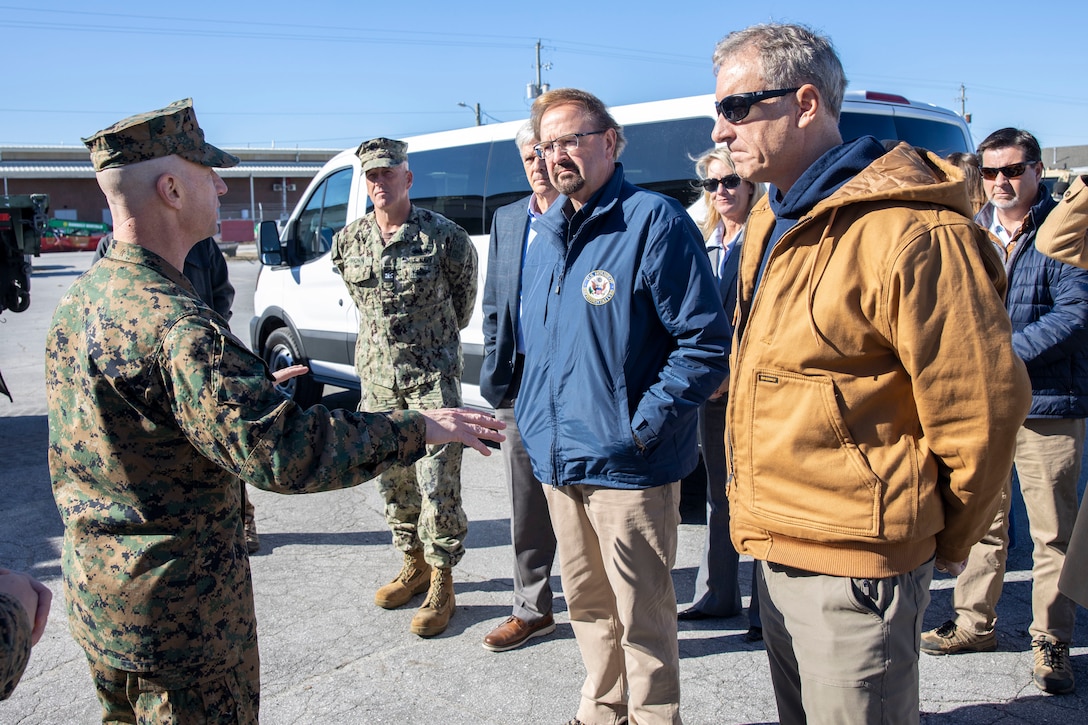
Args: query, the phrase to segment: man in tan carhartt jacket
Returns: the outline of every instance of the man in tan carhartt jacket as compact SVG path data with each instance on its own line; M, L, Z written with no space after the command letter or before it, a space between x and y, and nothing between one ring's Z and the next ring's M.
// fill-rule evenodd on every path
M918 653L920 629L933 567L957 573L992 519L1011 469L1013 441L1031 403L1026 367L1012 351L1010 320L1001 301L1004 273L992 242L973 222L961 172L932 154L901 144L888 151L872 136L843 144L837 124L846 79L830 41L799 25L765 25L733 33L720 42L714 56L719 114L712 138L728 145L740 177L772 185L767 198L751 211L741 255L727 426L733 475L729 490L732 539L738 550L759 560L761 616L780 718L783 723L918 723Z

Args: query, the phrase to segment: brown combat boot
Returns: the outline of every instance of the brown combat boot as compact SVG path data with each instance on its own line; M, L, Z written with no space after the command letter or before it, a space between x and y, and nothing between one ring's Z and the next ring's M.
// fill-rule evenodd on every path
M375 595L375 604L385 609L394 609L404 605L415 595L427 591L432 568L425 562L421 549L404 553L404 563L401 571L391 582L378 589Z
M417 612L413 618L410 627L411 632L422 637L431 637L441 634L447 628L449 621L455 610L455 599L452 576L452 569L436 567L432 570L429 590L425 603Z

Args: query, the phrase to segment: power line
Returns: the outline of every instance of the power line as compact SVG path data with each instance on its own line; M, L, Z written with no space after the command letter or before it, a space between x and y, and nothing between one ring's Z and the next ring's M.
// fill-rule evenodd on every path
M81 33L97 33L110 32L129 35L136 34L262 40L278 40L332 42L365 45L419 45L453 47L520 49L533 42L534 38L484 34L458 34L455 38L448 33L416 30L402 30L278 23L265 21L235 21L218 19L216 28L208 28L206 18L194 18L68 10L63 11L0 5L0 10L98 18L114 18L126 21L139 20L170 23L167 27L121 26L116 24L90 25L83 22L64 24L53 22L47 24L26 20L0 19L0 26L53 33L58 30ZM709 65L709 60L695 56L651 50L598 45L578 42L552 41L549 49L576 55L684 65ZM179 28L176 23L193 23L197 27ZM271 32L257 31L255 27L271 28Z

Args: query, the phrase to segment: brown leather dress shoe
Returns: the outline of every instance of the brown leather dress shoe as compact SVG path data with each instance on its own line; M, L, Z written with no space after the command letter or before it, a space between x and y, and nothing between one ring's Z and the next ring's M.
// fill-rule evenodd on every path
M526 622L515 616L511 616L487 635L482 642L484 648L496 652L500 652L518 648L530 639L549 634L555 630L555 625L553 615L549 613L534 622Z

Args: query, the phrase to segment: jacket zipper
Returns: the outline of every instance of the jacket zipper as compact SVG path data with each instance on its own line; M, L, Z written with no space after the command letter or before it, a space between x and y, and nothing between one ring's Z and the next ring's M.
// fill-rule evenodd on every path
M737 354L734 363L740 360L746 347L749 336L750 323L755 313L757 302L765 288L764 281L776 256L780 255L783 243L798 229L813 219L813 215L807 215L799 219L796 224L783 234L775 245L764 269L764 274L749 307L747 318L737 348ZM732 472L736 470L733 459L735 447L733 433L735 426L731 415L727 415L726 435L728 443L728 471ZM733 406L729 406L729 411L733 411ZM741 251L742 257L744 252L743 245ZM733 373L731 369L730 374L732 379ZM729 479L731 484L732 474ZM738 265L738 275L740 274Z

